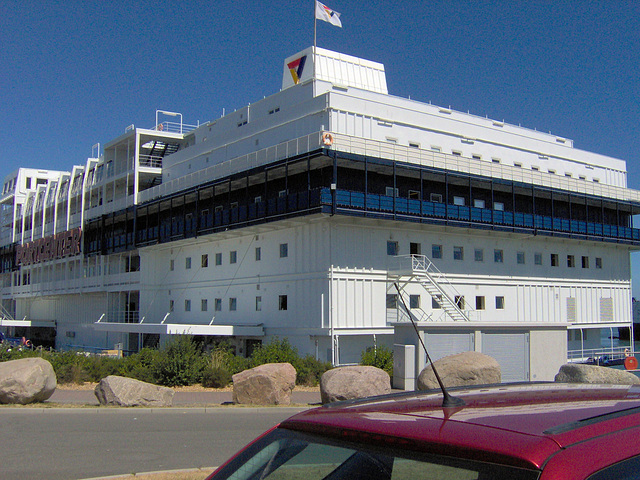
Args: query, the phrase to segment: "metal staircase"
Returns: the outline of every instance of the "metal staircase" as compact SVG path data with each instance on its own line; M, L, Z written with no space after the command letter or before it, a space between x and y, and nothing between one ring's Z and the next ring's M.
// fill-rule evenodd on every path
M428 292L430 296L436 299L445 315L454 321L471 321L470 315L473 311L464 307L461 303L463 298L442 272L424 255L395 256L395 263L388 273L389 280L395 284L398 292L404 299L407 294L404 290L405 285L417 282ZM428 314L420 309L412 309L408 312L400 312L412 316L417 322L434 321L433 314ZM417 310L418 315L412 310Z

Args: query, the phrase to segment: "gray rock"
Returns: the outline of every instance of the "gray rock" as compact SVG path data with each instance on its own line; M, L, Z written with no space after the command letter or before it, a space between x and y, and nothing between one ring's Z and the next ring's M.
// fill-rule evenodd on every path
M36 402L43 402L51 397L57 385L57 379L52 366L49 362L41 358L28 358L3 362L0 363L0 403L9 404L26 404Z
M579 364L565 364L560 368L559 372L555 377L555 382L568 383L610 384L618 384L627 385L640 384L640 378L629 372L608 367Z
M288 363L273 363L262 365L243 371L232 376L233 384L233 402L239 404L266 405L289 405L291 402L291 393L295 386L295 382L297 373L294 367Z
M501 369L499 363L492 357L478 352L470 351L448 356L435 361L434 365L445 387L454 387L458 386L492 384L501 383ZM427 390L440 388L438 384L431 365L427 365L420 373L417 380L417 390Z
M353 399L386 394L391 392L390 377L384 370L371 366L347 366L329 370L323 374L320 380L320 391L323 404L344 400Z
M112 405L129 407L138 406L147 406L168 407L172 406L173 398L175 392L171 388L159 386L133 379L119 376L112 375L102 379L95 388L94 392L98 400L101 405Z

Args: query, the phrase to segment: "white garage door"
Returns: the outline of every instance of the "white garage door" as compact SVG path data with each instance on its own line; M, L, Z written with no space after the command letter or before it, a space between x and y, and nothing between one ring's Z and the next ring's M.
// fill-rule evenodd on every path
M438 333L425 333L425 343L432 361L435 361L446 356L474 350L473 333L469 332L463 333L444 332Z
M501 366L502 378L502 383L521 381L529 381L529 334L524 332L518 333L488 333L482 332L482 353L490 356L496 359Z

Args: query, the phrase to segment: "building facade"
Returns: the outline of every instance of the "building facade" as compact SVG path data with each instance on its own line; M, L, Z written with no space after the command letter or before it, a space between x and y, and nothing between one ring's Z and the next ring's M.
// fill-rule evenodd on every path
M361 351L373 345L403 343L401 331L409 316L418 322L435 357L470 349L491 352L504 362L513 379L549 379L544 367L545 346L553 345L559 359L599 346L602 329L632 328L630 253L640 245L640 231L632 227L632 216L640 211L640 193L627 188L626 162L575 148L569 139L388 94L383 65L322 49L309 48L284 60L282 91L200 126L184 125L180 114L158 111L153 128L131 127L82 164L65 173L22 168L5 178L2 199L1 262L3 326L48 338L57 348L110 349L116 345L132 352L175 334L193 334L209 340L229 339L242 355L272 337L287 337L300 351L337 364L358 362Z

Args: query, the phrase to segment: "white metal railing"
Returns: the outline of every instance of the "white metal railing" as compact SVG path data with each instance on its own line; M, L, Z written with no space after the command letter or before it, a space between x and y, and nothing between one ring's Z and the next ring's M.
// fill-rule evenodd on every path
M166 121L157 124L151 129L158 131L173 133L186 133L192 131L198 127L198 125L183 124L178 122L172 122Z
M599 360L604 363L613 360L620 360L625 358L633 353L629 346L611 346L607 347L604 347L588 349L570 350L568 351L567 356L569 362L582 362L590 360L590 359L597 362Z
M227 160L209 167L175 179L138 193L138 201L142 203L180 191L195 187L207 181L225 177L229 175L301 154L320 148L322 144L322 132L314 132L314 133L269 147L244 155Z
M144 167L161 168L162 166L163 157L155 155L139 154L139 162L140 166Z
M405 255L395 256L392 261L395 265L388 273L402 276L418 274L416 278L425 280L421 284L432 295L436 294L440 296L439 303L443 310L454 320L458 317L468 321L473 310L469 309L463 310L456 301L457 298L464 298L461 294L445 275L437 268L429 258L423 255L414 254L410 255ZM427 287L426 283L434 288L431 292Z
M334 132L332 145L328 148L342 152L382 158L477 175L550 187L578 193L587 194L627 201L640 201L640 191L606 184L586 181L578 178L564 176L502 164L494 163L486 160L470 158L376 140L368 139Z

